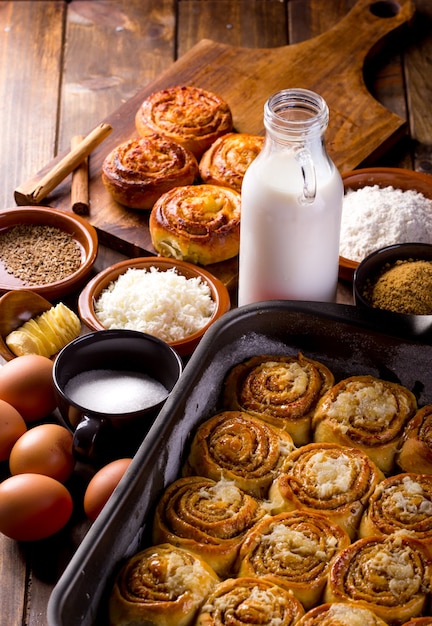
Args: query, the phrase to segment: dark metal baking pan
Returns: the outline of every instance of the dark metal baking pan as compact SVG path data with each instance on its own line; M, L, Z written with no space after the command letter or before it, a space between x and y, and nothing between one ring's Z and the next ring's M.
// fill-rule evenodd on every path
M93 625L107 623L107 597L115 575L122 563L145 545L153 505L165 487L177 478L191 434L199 423L217 412L224 376L233 365L251 356L259 354L297 354L300 350L308 357L320 360L332 370L337 380L350 375L369 374L403 384L414 392L420 405L432 402L432 346L417 339L403 337L405 329L398 324L390 325L385 317L381 328L381 317L365 316L354 307L346 305L274 301L231 310L208 331L191 358L178 382L139 449L125 476L97 520L87 533L53 591L48 606L48 626Z

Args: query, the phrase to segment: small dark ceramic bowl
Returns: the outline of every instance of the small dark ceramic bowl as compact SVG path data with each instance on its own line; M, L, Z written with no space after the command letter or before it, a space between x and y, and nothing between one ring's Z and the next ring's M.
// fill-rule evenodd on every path
M381 188L392 186L403 191L414 190L422 194L428 198L432 199L432 175L401 168L372 167L374 168L366 168L345 172L342 176L345 191L350 189L354 191L366 186L372 186L377 185ZM339 261L339 277L345 280L351 281L355 270L360 262L340 256Z
M432 262L432 244L414 243L396 244L382 248L372 253L363 259L354 271L353 284L353 290L354 302L360 310L368 313L372 312L376 317L377 322L385 329L387 320L394 326L395 322L401 329L406 329L404 334L424 337L428 338L432 336L432 315L413 315L391 311L381 308L374 307L367 296L368 285L373 284L385 267L393 266L397 261L412 260L424 260Z
M84 461L99 462L103 463L116 458L133 455L152 424L157 414L182 374L183 366L180 356L165 342L153 336L133 330L116 329L97 331L78 337L61 350L54 361L53 370L53 384L59 410L64 422L73 432L73 449L76 457ZM150 404L147 396L143 397L143 407L131 409L129 403L123 404L123 413L118 408L113 412L100 409L100 401L92 395L92 407L80 405L68 392L68 382L76 376L82 374L90 374L102 370L112 371L113 375L126 372L136 373L147 376L163 385L168 393L162 401L159 396Z

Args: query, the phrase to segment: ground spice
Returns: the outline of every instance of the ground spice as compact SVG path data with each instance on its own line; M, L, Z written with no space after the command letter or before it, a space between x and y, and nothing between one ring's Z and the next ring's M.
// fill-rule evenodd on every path
M418 315L432 315L432 262L421 260L408 259L398 261L392 265L387 265L376 280L366 286L364 295L371 303L375 307L405 314Z
M0 234L0 258L6 271L22 281L26 285L44 285L59 281L69 276L80 268L82 260L80 247L71 234L49 225L19 224Z

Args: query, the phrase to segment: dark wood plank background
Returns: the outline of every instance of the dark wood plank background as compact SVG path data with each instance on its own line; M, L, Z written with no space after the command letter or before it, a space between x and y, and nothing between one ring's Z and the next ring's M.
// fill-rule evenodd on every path
M353 0L196 0L18 0L0 2L0 208L14 206L13 190L41 169L59 153L68 150L73 134L85 134L203 38L242 47L272 47L301 42L325 31L341 19L354 4ZM391 39L367 67L366 80L371 93L390 110L408 120L409 135L379 161L381 165L404 167L432 173L432 1L415 0L416 16L402 38ZM33 545L22 545L0 536L0 623L9 625L46 625L46 606L52 588L85 529L85 524L78 524L65 536ZM101 248L96 267L96 271L117 258L108 250Z

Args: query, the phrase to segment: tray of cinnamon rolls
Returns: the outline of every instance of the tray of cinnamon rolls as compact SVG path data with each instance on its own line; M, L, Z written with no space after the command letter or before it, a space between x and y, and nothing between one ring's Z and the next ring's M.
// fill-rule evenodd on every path
M196 350L114 494L88 532L53 591L48 608L49 626L74 623L116 626L255 626L372 625L408 626L432 624L432 346L403 336L396 328L376 329L352 307L344 305L273 301L234 309L213 325Z

